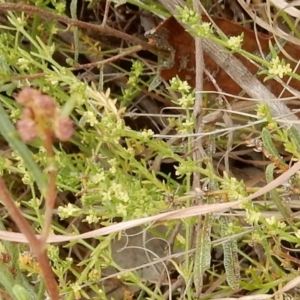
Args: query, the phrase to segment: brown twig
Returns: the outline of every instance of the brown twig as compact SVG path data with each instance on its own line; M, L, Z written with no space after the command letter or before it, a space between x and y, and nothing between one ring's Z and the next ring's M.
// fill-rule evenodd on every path
M170 298L170 293L172 293L177 290L185 284L185 281L182 276L179 276L179 277L165 293L164 291L163 297L162 295L163 299L170 299L169 296Z
M103 16L103 18L101 26L105 26L108 18L109 9L111 1L112 0L106 0L105 9Z
M15 205L14 201L8 191L5 184L4 180L0 177L0 198L4 203L7 209L9 214L18 227L21 232L25 235L30 245L30 246L36 257L46 284L47 290L51 299L52 300L59 300L59 292L57 284L52 270L50 266L45 247L43 242L36 237L32 229L29 224L20 212L19 208Z
M14 300L6 291L2 290L0 290L0 294L4 299L9 300Z
M202 95L201 91L203 91L203 76L205 67L204 65L203 52L202 39L196 36L195 41L195 84L195 89L196 93L195 98L195 102L193 112L195 119L195 133L199 133L203 132L203 120L202 116L203 110L203 102ZM193 154L193 159L195 164L201 168L202 166L201 159L207 156L203 148L202 143L202 139L195 138L193 144L194 149ZM204 221L203 216L199 216L197 224L194 229L193 238L191 240L194 245L197 249L201 249L199 248L204 246L200 244L202 240L201 238L202 234ZM196 298L200 298L202 290L203 284L203 274L197 274L200 278L200 282L196 281L197 276L194 275L194 282L195 286L196 294ZM193 182L192 187L194 192L201 190L201 183L200 185L201 174L198 172L193 172ZM202 10L197 0L193 0L193 6L195 11L200 15L202 14ZM202 199L197 199L197 204L202 204Z
M203 110L202 95L201 91L203 91L203 84L204 64L203 53L202 38L195 38L195 71L196 69L195 78L196 76L195 85L195 89L196 93L195 98L195 102L193 110L194 117L196 122L195 127L195 133L201 133L203 130L203 123L202 114ZM206 156L206 154L203 148L201 139L195 139L194 143L193 143L195 151L193 153L193 159L196 164L200 161L200 159ZM193 190L200 189L200 172L194 172L193 177ZM195 10L201 15L201 9L197 0L193 0Z
M138 45L133 47L132 47L127 50L121 52L121 53L109 58L102 60L84 64L80 64L74 67L69 68L70 71L72 71L90 68L92 67L96 67L111 63L119 59L129 55L137 52L143 49L142 46ZM45 73L35 73L37 74L20 75L11 77L10 80L22 80L26 79L27 80L31 80L45 76Z
M103 60L89 63L80 65L70 68L71 71L89 68L92 67L97 67L114 62L115 61L126 56L133 54L143 49L142 46L138 45L129 48L114 56Z

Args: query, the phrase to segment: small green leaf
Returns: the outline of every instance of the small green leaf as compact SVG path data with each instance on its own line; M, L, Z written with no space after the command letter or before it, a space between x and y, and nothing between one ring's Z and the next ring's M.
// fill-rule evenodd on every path
M156 89L162 82L162 78L158 75L156 75L152 80L149 85L148 90L148 91L152 91Z
M16 299L19 300L31 300L30 296L29 296L28 292L25 288L21 286L16 284L17 285L14 285L12 290L14 294Z
M296 130L294 126L291 126L288 130L288 135L289 137L295 145L297 150L297 154L298 152L300 155L300 135L298 131Z
M277 208L284 218L286 222L292 226L293 227L294 225L291 219L290 214L287 209L283 204L279 194L278 193L274 188L271 192L270 190L271 199L275 204ZM275 166L273 163L268 165L265 172L267 184L274 180L274 176L273 175Z
M238 251L237 240L235 239L230 239L230 240L222 243L223 250L224 254L224 266L226 274L226 280L228 284L233 290L237 290L239 288L240 282L240 267L238 257ZM221 216L219 220L221 224L221 236L223 237L227 237L228 235L228 221L226 217L222 216Z
M269 42L269 46L270 52L272 56L272 58L276 57L278 54L271 41L270 39Z
M202 290L203 284L203 280L204 272L210 267L211 261L211 239L210 237L211 233L211 229L213 218L213 214L209 214L204 217L204 220L200 229L197 233L196 249L195 253L194 264L194 282L197 294L197 296L200 296Z
M264 152L268 159L269 158L273 161L275 160L277 164L278 164L283 167L283 168L288 169L288 165L284 162L282 158L278 152L273 142L272 137L269 131L265 128L263 128L262 133L262 137L263 145L266 151L267 152Z

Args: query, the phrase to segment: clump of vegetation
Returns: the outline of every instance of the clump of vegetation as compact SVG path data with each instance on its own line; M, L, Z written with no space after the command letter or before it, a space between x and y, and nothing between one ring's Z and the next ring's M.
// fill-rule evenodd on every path
M0 256L0 294L3 299L112 299L210 299L248 296L257 299L290 296L297 300L298 268L299 260L297 256L300 235L297 200L299 192L298 163L300 148L300 133L297 126L281 126L280 120L266 101L241 112L228 95L212 96L208 93L199 98L199 85L193 86L183 78L176 76L168 82L159 77L159 70L173 67L163 59L176 58L174 47L163 44L162 38L148 41L141 35L150 28L141 26L141 20L149 22L159 16L168 16L167 8L152 1L70 1L31 1L27 4L0 2L0 9L3 13L0 28L0 128L1 140L0 173L0 197L2 205ZM204 22L189 0L185 8L176 8L178 21L182 21L192 35L216 42L230 55L239 54L260 64L257 76L264 75L265 81L290 75L297 80L299 76L284 59L278 57L281 48L269 43L269 56L264 58L243 48L243 36L226 37L215 30L212 23ZM279 16L298 35L289 15L282 12ZM212 80L209 70L195 68L195 74L204 73ZM218 5L217 1L208 1L206 9ZM141 235L129 228L140 226ZM201 114L196 114L201 99Z

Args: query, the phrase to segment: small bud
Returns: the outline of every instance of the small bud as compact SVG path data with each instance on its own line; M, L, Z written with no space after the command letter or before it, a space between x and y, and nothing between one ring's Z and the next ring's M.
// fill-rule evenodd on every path
M37 137L36 125L34 121L32 119L28 118L23 118L17 122L17 127L19 134L21 138L24 142L29 142L33 140Z
M50 96L44 95L40 95L40 96L35 98L34 103L34 108L37 112L39 114L47 118L53 118L55 115L56 108L57 106L54 100Z
M74 131L73 124L72 120L68 117L61 117L57 119L57 123L56 121L54 132L55 130L55 136L61 141L65 141L69 140L72 136Z
M32 88L26 87L18 93L19 94L15 96L16 101L23 106L27 107L31 105L34 99L41 96L41 93L37 90Z

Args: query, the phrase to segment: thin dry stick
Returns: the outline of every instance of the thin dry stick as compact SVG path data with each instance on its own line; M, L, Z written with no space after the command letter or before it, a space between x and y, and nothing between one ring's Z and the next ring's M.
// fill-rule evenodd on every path
M70 68L71 71L89 68L92 67L98 67L111 63L124 57L135 53L143 49L142 46L138 45L137 45L121 51L122 52L118 54L106 59L85 64L79 65L75 67Z
M165 292L164 293L162 297L164 298L162 299L167 299L169 298L169 294L172 293L177 290L185 284L184 280L182 276L179 276L177 280L173 283L170 290L169 289Z
M2 299L10 300L14 300L8 293L2 290L0 290L0 296L4 298Z
M51 300L59 300L59 292L57 284L46 253L45 244L38 239L35 235L32 229L15 204L9 192L6 187L5 183L0 176L0 198L4 203L7 209L9 214L18 227L21 232L25 235L29 243L31 248L35 255L41 269L42 275L44 278L47 289Z
M196 73L195 88L196 92L195 101L193 112L196 122L195 133L201 133L203 129L203 125L202 114L203 110L202 95L201 91L203 91L203 86L204 62L203 55L202 38L195 38L195 65ZM206 156L206 154L203 148L201 139L197 139L199 140L194 141L194 146L195 150L193 153L193 160L197 163L202 158ZM193 178L193 190L200 189L200 173L194 171ZM193 0L195 9L197 10L197 13L201 14L201 10L197 0Z
M270 108L271 113L273 117L282 117L281 120L295 121L299 121L298 117L290 112L292 111L283 103L279 101L273 100L277 98L254 76L250 72L235 56L227 51L221 46L208 39L202 39L203 45L203 49L217 64L220 67L253 99L261 99L261 102L267 104ZM172 1L168 0L159 0L169 11L174 16L178 15L177 6L185 7L185 3L181 0L176 0ZM294 126L300 134L300 125L295 122ZM184 24L180 22L182 26L188 29L188 25Z
M73 71L90 68L93 67L98 67L107 64L111 63L119 59L129 55L137 52L143 49L140 45L139 45L128 48L127 50L121 52L121 53L109 58L102 60L84 64L77 65L76 67L72 67L67 70ZM31 80L42 77L46 75L46 73L35 73L37 74L12 76L10 79L13 80L21 80L25 79L27 80Z
M230 174L229 165L229 154L232 150L233 136L233 131L232 131L228 133L228 135L227 148L225 152L222 156L218 163L218 168L222 159L224 159L225 166L225 170L227 174ZM226 110L228 111L223 111L222 113L222 117L226 126L226 128L230 128L233 127L233 122L230 116L231 116L230 111L237 111L233 109L227 101L225 97L224 96L224 100L226 104ZM213 84L215 88L219 93L221 95L222 95L222 91L218 85L215 79L210 72L206 69L205 70L205 74ZM256 104L251 103L253 104L253 106L252 110L256 109ZM249 104L249 101L243 101L245 106L245 102Z
M195 120L195 133L201 133L203 130L203 120L202 116L203 108L202 97L203 85L204 63L203 54L202 39L196 36L195 41L195 70L196 68L195 77L195 89L199 93L196 93L194 107L193 112ZM199 255L194 256L194 268L193 281L195 285L196 293L196 297L200 297L202 290L203 281L202 266L202 262L203 258L200 253L204 252L200 249L205 245L201 245L203 235L203 231L206 228L203 228L204 222L203 216L199 216L198 219L197 225L192 236L191 241L195 241L193 243ZM193 154L193 159L196 165L201 166L200 159L207 156L203 148L202 143L202 139L195 138L193 144L194 149ZM202 175L198 172L193 172L193 182L192 187L194 192L201 189L200 180ZM193 0L193 6L195 11L201 16L202 11L199 5L198 0ZM202 200L197 198L197 204L202 204Z
M111 1L112 0L106 0L105 10L104 13L102 22L101 26L105 26L108 18L109 9Z

